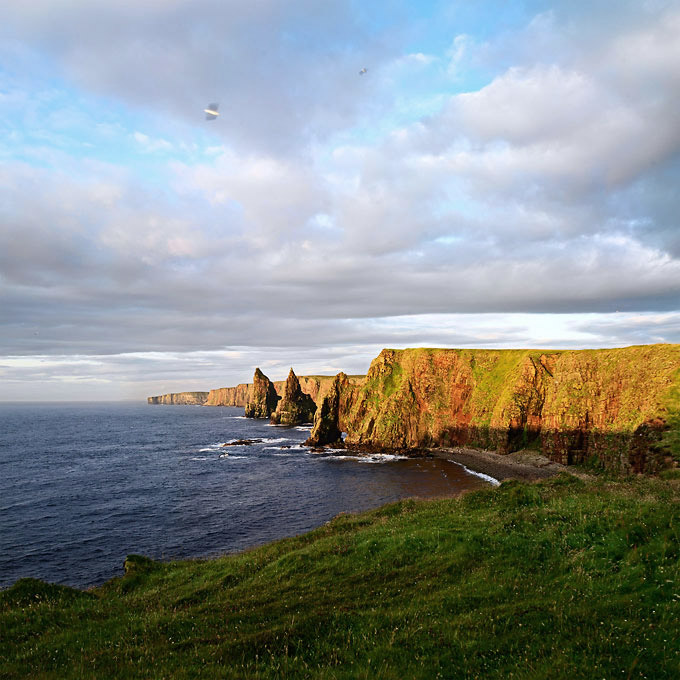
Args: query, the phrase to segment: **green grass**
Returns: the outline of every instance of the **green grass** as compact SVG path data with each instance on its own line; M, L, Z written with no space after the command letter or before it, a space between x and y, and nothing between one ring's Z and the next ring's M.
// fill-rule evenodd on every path
M5 678L546 678L680 678L680 544L680 479L599 477L587 482L565 475L537 484L505 483L498 488L469 493L457 499L400 502L360 515L342 515L315 531L234 556L207 561L190 561L161 564L137 556L127 559L127 574L87 593L26 579L0 594L0 677Z

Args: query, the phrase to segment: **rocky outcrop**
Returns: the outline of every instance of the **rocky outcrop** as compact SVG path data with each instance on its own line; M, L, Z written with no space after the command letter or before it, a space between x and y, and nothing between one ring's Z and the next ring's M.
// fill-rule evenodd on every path
M177 405L201 405L205 404L208 398L208 392L182 392L180 393L172 393L163 395L147 397L147 403L152 404Z
M450 350L428 349L385 350L373 361L364 383L357 385L340 380L325 406L322 401L310 439L317 445L334 440L338 430L347 431L346 445L389 449L460 445L498 450L505 453L532 446L554 461L566 464L593 461L607 468L634 471L652 471L674 462L670 442L677 442L680 428L680 345L652 345L608 350L558 351L522 350Z
M317 407L315 401L310 395L303 392L299 381L292 368L291 368L285 384L282 397L279 402L274 413L271 416L271 424L296 425L312 421Z
M310 437L303 443L308 446L319 446L329 444L336 444L342 441L343 423L345 414L349 413L351 404L356 391L356 385L350 381L346 375L341 372L334 379L326 393L321 400L315 413L314 424Z
M245 407L245 416L251 418L269 418L276 409L280 397L279 397L273 384L257 367L255 371L249 400Z

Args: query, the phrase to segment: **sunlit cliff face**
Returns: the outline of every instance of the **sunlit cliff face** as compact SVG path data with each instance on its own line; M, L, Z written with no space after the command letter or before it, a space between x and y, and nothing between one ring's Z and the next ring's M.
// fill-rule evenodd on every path
M333 389L319 403L309 443L316 445L333 443L341 430L348 432L344 444L360 448L415 449L439 446L464 446L495 450L504 453L530 448L562 464L591 462L612 469L637 472L652 471L671 464L680 452L676 451L680 421L680 345L660 345L608 350L573 351L515 350L459 350L431 349L383 350L372 363L364 382L349 383L342 374L337 377Z

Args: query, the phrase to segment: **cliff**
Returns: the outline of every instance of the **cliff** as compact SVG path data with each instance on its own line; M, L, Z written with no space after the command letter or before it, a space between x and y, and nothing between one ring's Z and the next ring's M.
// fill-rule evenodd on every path
M308 394L303 392L299 381L292 368L291 368L287 379L284 386L283 393L274 413L271 416L271 424L296 425L312 421L316 410L316 405L314 399Z
M252 389L252 385L243 383L233 387L229 387L213 389L208 393L207 399L204 405L209 406L239 406L244 407L249 400Z
M198 392L189 392L173 393L156 396L151 396L147 398L147 403L152 404L177 405L201 405L205 404L208 398L209 394L208 392Z
M371 448L412 448L442 446L470 446L508 452L528 447L540 449L549 459L566 464L592 461L608 468L635 471L652 471L672 463L680 431L680 345L653 345L606 350L557 351L525 350L460 350L426 349L384 350L372 363L364 383L336 382L338 393L327 396L328 404L321 402L309 441L321 444L329 440L322 431L334 432L327 419L333 414L333 399L337 400L337 429L347 432L346 445Z

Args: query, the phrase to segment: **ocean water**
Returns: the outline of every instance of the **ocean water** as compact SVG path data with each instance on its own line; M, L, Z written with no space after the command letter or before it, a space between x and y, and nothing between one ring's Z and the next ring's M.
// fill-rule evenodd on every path
M317 454L302 446L310 427L278 427L243 417L243 409L115 403L71 404L0 404L0 587L7 587L23 576L80 587L94 586L122 573L125 556L133 552L159 559L202 557L229 553L314 529L339 513L366 510L400 498L446 496L489 484L452 462L435 459L400 459L392 455L348 456L342 452ZM263 440L249 446L221 447L223 443L245 438Z

